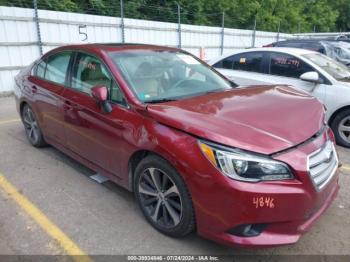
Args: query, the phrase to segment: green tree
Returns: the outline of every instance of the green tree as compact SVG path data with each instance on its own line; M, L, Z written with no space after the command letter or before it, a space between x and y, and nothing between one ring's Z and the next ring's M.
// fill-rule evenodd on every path
M335 1L331 1L331 5L334 10L338 10L338 16L336 22L336 30L339 31L350 31L350 0L337 0Z
M126 18L131 18L171 22L177 22L177 4L181 5L181 22L188 24L215 26L220 26L222 22L222 12L225 12L225 26L231 28L252 29L256 18L258 30L277 31L279 25L282 32L294 33L299 32L312 32L315 27L316 32L338 31L336 30L346 31L350 29L350 0L233 0L124 0L124 14ZM43 9L76 12L112 16L120 16L120 1L112 0L38 0L38 6ZM32 0L0 0L0 5L27 7L31 8L33 4Z
M327 32L332 31L336 29L336 21L339 14L338 10L331 8L331 0L307 0L304 11L305 13L305 19L308 23L309 31L313 30L313 26L317 32Z
M78 7L75 1L71 0L39 0L38 3L38 8L39 8L58 11L63 11L72 12L79 11ZM33 2L31 1L22 1L25 2Z

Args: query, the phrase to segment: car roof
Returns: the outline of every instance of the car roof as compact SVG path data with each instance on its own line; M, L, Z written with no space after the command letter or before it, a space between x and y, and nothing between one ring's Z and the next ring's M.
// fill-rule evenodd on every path
M317 39L289 39L275 42L275 43L290 42L312 42L329 41L337 41L337 40L329 38L321 38Z
M306 49L297 48L285 47L262 47L260 48L250 48L237 50L232 52L226 53L224 55L217 57L214 58L209 61L208 64L213 65L221 60L236 54L252 52L278 52L285 53L293 55L300 55L309 54L313 53L318 54L318 52Z
M287 53L296 55L300 55L312 53L318 53L318 52L306 49L297 48L287 47L264 47L260 48L251 48L237 51L235 54L246 52L264 51L277 52Z
M96 50L113 51L134 50L155 50L174 51L178 51L181 49L171 47L155 45L138 43L91 43L87 44L83 44L69 45L63 46L57 49L68 49L87 50L91 50L98 51Z
M282 46L280 47L286 46L286 47L290 44L294 44L307 45L309 44L314 46L317 45L321 47L323 46L322 43L323 42L329 43L344 42L348 43L350 42L350 38L332 39L334 38L320 38L318 39L291 39L274 42L273 41L272 45L277 46Z
M349 41L350 39L350 38L338 38L336 39L332 37L327 37L325 38L305 38L293 39L289 39L273 42L276 43L294 42L296 43L309 42L319 42L323 41L334 42L345 41Z

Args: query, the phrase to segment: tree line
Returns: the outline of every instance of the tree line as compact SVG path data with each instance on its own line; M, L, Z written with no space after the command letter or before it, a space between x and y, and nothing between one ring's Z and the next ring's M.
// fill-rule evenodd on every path
M312 32L349 31L350 27L350 0L124 0L123 3L124 16L129 18L143 19L170 22L178 22L178 4L180 7L181 23L212 26L221 26L223 19L223 11L225 17L224 21L225 27L245 29L252 29L256 20L256 28L259 30L272 31L277 31L279 27L281 32L291 33L304 32ZM36 0L40 9L75 12L111 16L121 16L120 0ZM0 0L0 5L26 7L33 8L33 0Z

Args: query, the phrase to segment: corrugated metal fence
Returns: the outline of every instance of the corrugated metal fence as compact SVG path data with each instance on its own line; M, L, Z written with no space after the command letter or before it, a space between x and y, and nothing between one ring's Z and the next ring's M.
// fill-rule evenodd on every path
M235 29L215 27L199 26L171 23L132 19L125 18L122 23L122 18L42 10L31 9L14 7L0 7L0 92L11 91L13 87L13 79L20 69L29 64L40 56L40 47L44 53L55 47L68 44L103 42L122 42L123 36L125 42L146 43L180 47L198 56L202 47L205 53L205 60L236 49L248 48L253 46L261 46L276 41L277 38L282 39L291 38L290 34Z

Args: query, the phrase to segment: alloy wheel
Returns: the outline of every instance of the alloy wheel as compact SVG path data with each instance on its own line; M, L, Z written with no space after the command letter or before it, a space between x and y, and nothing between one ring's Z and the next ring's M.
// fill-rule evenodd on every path
M32 144L36 144L40 138L40 133L38 125L33 112L28 106L26 108L25 106L23 113L23 117L22 117L26 133L28 137Z
M338 131L342 139L349 143L350 143L350 116L348 116L344 118L340 121L338 128Z
M171 228L175 227L180 223L183 209L180 193L176 185L168 175L160 169L154 168L147 168L141 175L139 180L138 189L142 205L147 214L152 220L160 226L167 228Z

